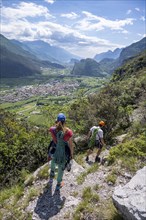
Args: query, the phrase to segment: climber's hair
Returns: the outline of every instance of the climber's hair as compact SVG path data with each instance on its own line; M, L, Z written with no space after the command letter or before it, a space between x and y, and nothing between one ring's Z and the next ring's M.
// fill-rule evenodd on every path
M68 129L65 125L65 120L64 122L60 121L59 120L56 124L56 131L58 132L59 131L63 131L65 133L67 130Z

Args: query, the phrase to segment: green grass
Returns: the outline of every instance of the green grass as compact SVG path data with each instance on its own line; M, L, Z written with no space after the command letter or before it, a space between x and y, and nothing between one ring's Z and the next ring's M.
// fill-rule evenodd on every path
M98 171L99 165L96 163L94 163L94 164L90 166L87 170L87 175L91 173L94 173Z
M83 217L84 215L93 213L95 210L95 209L94 205L99 202L99 197L98 195L93 193L91 187L88 187L84 188L84 189L82 193L82 200L77 207L73 215L73 219L75 220L79 220L83 218L84 219Z
M143 160L146 156L146 141L145 130L146 132L145 128L142 132L141 130L141 135L139 135L136 137L129 140L127 140L123 143L116 146L111 149L110 152L108 159L108 163L111 164L115 163L119 160L121 160L122 161L121 166L125 168L130 171L134 172L141 166L141 162L139 161L143 161Z
M50 119L47 119L45 115L41 114L37 115L38 114L34 115L30 115L30 118L29 116L28 121L35 125L40 126L47 126L48 124L48 120Z
M29 103L31 106L35 104L38 98L36 97L34 97L29 99L16 102L11 102L1 103L0 108L3 109L7 109L11 111L12 110L16 109L17 112L17 108L18 109L23 107L21 106L27 106ZM22 110L24 109L20 109Z
M85 163L84 156L85 158L86 153L81 152L81 153L75 155L75 161L80 165L84 167Z
M96 215L96 219L103 220L124 220L120 214L119 214L117 210L113 204L112 200L111 199L107 200L102 202L102 200L99 206L97 206L95 214Z
M42 168L44 169L40 169L39 173L38 174L38 178L41 179L48 179L49 177L48 169L49 171L48 163L47 165Z
M100 187L99 186L97 183L96 185L94 185L93 189L96 191L98 191Z
M87 175L87 172L82 172L77 178L76 180L79 185L80 185L84 182Z
M106 179L107 183L111 182L111 183L115 184L117 177L115 174L109 174Z
M78 176L76 180L79 185L81 185L85 180L85 179L88 174L95 173L98 169L99 168L98 164L94 163L96 164L91 165L87 170L83 172Z
M19 200L22 195L23 197L23 193L24 189L22 185L16 185L10 188L6 188L0 191L0 202L1 206L4 206L7 202L7 200L11 200L11 203L14 204Z

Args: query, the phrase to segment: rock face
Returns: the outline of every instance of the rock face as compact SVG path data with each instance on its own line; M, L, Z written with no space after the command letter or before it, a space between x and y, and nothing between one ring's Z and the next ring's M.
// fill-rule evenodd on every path
M82 136L75 137L74 139L74 143L76 147L77 150L79 147L80 150L83 149L87 148L88 144L87 143L87 136L86 135L82 135Z
M146 165L145 167L137 172L135 176L131 179L129 183L122 187L118 187L116 188L112 197L113 198L113 202L115 206L120 212L125 220L142 220L146 219Z

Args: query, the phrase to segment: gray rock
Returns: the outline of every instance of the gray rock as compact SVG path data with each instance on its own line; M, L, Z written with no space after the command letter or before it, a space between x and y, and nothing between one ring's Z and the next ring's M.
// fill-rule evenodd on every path
M118 187L116 188L112 197L113 198L113 202L115 206L120 212L125 220L142 220L146 219L146 165L145 167L137 172L135 176L131 179L129 183L122 187Z
M126 173L125 172L124 177L130 179L132 178L132 175L128 173Z
M82 136L75 137L74 139L74 143L76 146L76 148L80 148L80 149L84 148L88 146L87 140L87 136L86 135L82 135Z
M69 207L73 206L74 207L78 205L80 201L80 200L72 196L69 196L67 199L65 206L65 207Z
M121 134L123 135L118 136L115 138L115 142L118 144L123 142L127 135L127 133L125 134Z

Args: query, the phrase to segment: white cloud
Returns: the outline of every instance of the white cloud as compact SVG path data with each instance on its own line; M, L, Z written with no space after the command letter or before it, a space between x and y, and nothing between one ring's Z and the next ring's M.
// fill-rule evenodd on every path
M139 8L135 8L136 11L140 12L140 9Z
M71 13L65 14L61 14L61 17L65 17L69 19L73 19L71 20L78 18L79 17L76 13L72 12Z
M87 20L91 20L95 19L95 21L98 17L97 16L92 14L92 13L86 11L82 11L82 13L89 19Z
M2 14L1 31L7 38L12 39L16 39L20 41L29 40L37 40L39 39L47 42L53 45L61 47L71 52L84 57L93 57L97 53L106 51L110 49L112 50L118 47L123 47L125 45L115 44L110 41L90 35L87 37L88 31L97 31L105 29L114 30L114 32L119 32L124 34L128 34L128 31L123 28L127 25L132 25L134 20L135 19L129 18L121 20L111 20L100 17L85 11L82 12L82 16L84 16L84 18L74 24L74 26L70 23L62 25L63 24L58 23L50 13L47 7L33 3L21 2L20 4L14 5L10 8L11 7L2 7ZM77 18L77 14L73 12L69 14L61 14L61 16L69 18L72 23L75 21L71 20Z
M52 4L56 1L54 0L43 0L46 2L50 4Z
M138 33L137 35L143 38L146 37L146 34L142 34Z
M82 13L86 16L76 24L76 28L77 28L83 31L90 31L94 30L98 31L102 30L106 28L108 28L112 30L121 30L123 33L124 29L123 27L127 25L133 25L134 18L128 18L121 20L109 20L102 17L96 16L92 14L89 12L83 11Z
M140 20L145 21L145 17L143 15L142 17L141 15Z
M126 30L123 30L122 32L123 34L127 34L130 33Z
M126 14L129 15L132 11L133 10L129 9Z
M2 11L2 18L7 19L15 20L19 19L35 17L41 16L47 18L52 18L53 16L51 15L46 7L29 2L30 3L22 2L19 5L11 7L3 7L1 11Z

